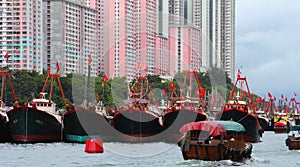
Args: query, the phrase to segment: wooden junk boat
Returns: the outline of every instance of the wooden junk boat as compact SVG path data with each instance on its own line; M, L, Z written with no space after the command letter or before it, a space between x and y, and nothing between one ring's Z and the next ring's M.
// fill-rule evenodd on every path
M203 121L199 122L195 122L186 124L179 130L184 136L179 140L178 145L181 149L184 160L194 159L199 160L211 161L230 160L238 162L242 162L247 159L251 158L252 149L252 145L250 143L246 143L242 140L226 140L227 136L225 127L222 124L215 121ZM222 122L224 124L225 124L229 131L234 132L240 133L245 130L243 126L238 123L231 121L227 121L226 123Z
M156 106L151 90L150 86L146 77L140 77L133 81L132 86L128 86L130 95L129 99L123 101L125 105L117 109L114 115L112 122L113 127L120 133L117 133L119 141L134 142L139 142L157 140L153 137L163 131L162 120L162 113Z
M9 127L9 120L7 114L7 112L11 110L13 108L11 107L6 106L6 104L3 100L2 98L4 97L3 94L4 96L5 79L5 75L7 79L9 84L14 98L15 104L17 107L17 100L16 95L14 91L14 89L11 82L9 74L7 71L0 71L0 75L2 76L2 81L0 105L0 142L5 142L10 141L11 137Z
M286 140L285 139L286 146L287 146L289 150L300 150L300 138L299 134L300 130L300 125L297 125L291 126L288 124L287 132L288 136Z
M60 89L65 107L67 107L66 102L58 74L51 74L49 71L42 91L39 98L29 101L27 105L23 105L15 108L11 110L7 113L10 121L9 120L10 126L10 130L13 142L29 143L46 142L53 142L62 141L62 126L61 115L57 109L56 111L56 104L51 100L52 88L54 80L56 78ZM49 78L51 79L50 94L49 100L45 98L47 93L44 92L48 82Z
M223 111L217 112L215 120L230 120L235 121L243 125L244 126L246 131L243 135L243 139L247 142L259 142L262 135L263 131L258 121L258 118L256 114L255 107L246 78L244 77L240 77L240 71L237 78L237 79L231 91L230 96L228 101L225 105ZM237 96L235 92L238 83L240 83L240 88L237 94ZM246 85L247 91L243 91L243 86L244 82ZM246 98L250 99L248 100L250 101L246 101Z
M170 105L167 107L166 112L163 116L164 132L160 135L164 136L164 141L169 142L177 142L181 135L178 130L186 123L194 122L203 121L208 119L208 115L205 112L206 104L204 99L205 97L205 90L201 87L200 82L198 78L197 72L193 71L187 71L185 75L184 79L179 96L177 96L174 83L170 83L170 92L168 100Z

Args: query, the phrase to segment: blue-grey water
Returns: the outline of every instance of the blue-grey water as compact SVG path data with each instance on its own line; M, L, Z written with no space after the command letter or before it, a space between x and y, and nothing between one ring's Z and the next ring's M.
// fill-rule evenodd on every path
M180 150L175 144L157 143L136 144L116 143L104 143L104 153L100 154L88 154L84 152L85 144L56 143L24 144L20 144L0 143L0 166L8 167L9 166L59 166L91 166L96 167L109 166L157 166L161 167L168 166L180 166L184 167L195 166L236 166L271 167L275 166L282 167L292 167L296 166L300 167L300 151L294 150L289 150L285 145L286 134L274 134L274 132L265 132L261 142L254 144L252 158L244 163L234 163L229 160L217 162L209 162L194 160L183 160Z

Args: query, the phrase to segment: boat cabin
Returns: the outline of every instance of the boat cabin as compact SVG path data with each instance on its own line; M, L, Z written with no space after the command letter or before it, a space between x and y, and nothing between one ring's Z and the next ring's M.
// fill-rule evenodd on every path
M294 126L289 126L287 132L288 136L286 140L285 139L286 146L287 146L289 150L300 150L300 125L296 125Z
M46 99L46 97L47 93L41 93L41 98L35 99L31 100L33 101L28 102L28 107L35 107L39 110L54 114L56 114L56 105L53 101Z

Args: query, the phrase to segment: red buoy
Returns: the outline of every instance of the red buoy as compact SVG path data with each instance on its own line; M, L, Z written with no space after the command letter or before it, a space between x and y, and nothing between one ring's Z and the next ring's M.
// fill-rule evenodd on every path
M87 139L85 143L86 144L85 148L85 152L90 153L102 153L104 152L103 147L103 141L100 139Z

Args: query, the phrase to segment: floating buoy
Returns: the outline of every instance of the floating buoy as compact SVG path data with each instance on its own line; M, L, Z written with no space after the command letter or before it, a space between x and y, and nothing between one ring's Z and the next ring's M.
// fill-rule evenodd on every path
M85 143L86 144L85 148L85 152L90 153L102 153L104 152L103 147L103 141L100 139L87 139Z

